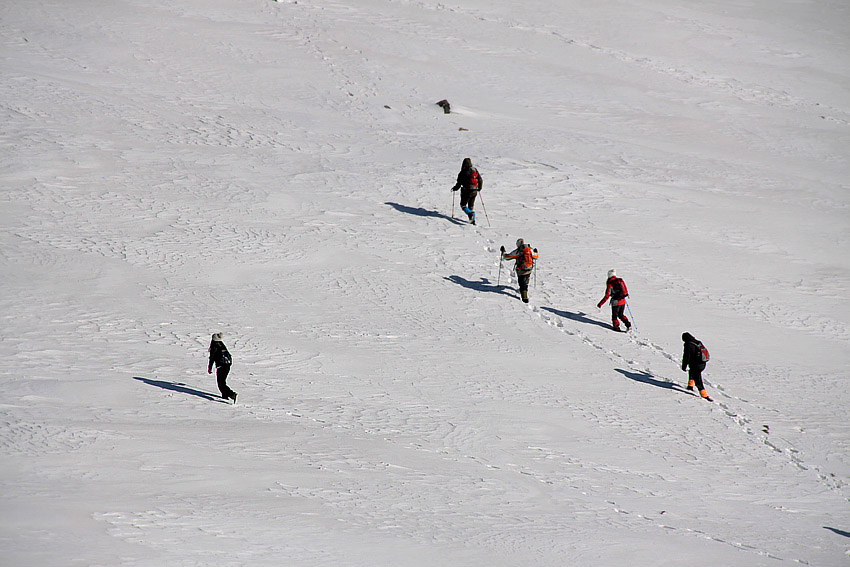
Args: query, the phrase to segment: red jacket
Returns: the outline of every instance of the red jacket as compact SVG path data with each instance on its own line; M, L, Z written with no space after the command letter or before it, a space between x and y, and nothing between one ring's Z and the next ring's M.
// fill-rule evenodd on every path
M606 281L606 290L605 295L598 304L599 308L611 297L611 305L623 305L626 303L625 298L628 297L628 291L624 281L616 276L613 276Z

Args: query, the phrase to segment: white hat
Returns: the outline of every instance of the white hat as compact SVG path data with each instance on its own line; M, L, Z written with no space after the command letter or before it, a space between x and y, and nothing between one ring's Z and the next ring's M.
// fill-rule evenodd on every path
M616 276L616 269L609 269L607 277L610 279L612 277Z
M223 338L223 333L219 332L212 334L212 341L215 342L222 342Z

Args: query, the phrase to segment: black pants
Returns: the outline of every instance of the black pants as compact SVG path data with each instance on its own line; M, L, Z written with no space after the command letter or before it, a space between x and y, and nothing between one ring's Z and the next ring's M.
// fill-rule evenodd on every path
M619 328L619 321L623 321L627 329L630 328L631 324L630 322L624 314L625 305L612 305L612 324L615 329Z
M232 398L235 393L232 389L231 390L225 382L230 371L231 365L223 365L221 366L217 366L216 373L218 386L223 398L228 399Z
M701 375L705 367L704 365L689 365L688 371L689 375L689 383L693 382L698 392L702 395L705 391L704 384Z
M460 205L462 210L467 206L470 210L474 210L474 204L479 190L465 189L467 188L461 188Z
M517 273L517 277L520 290L520 296L523 302L527 303L529 302L528 291L529 282L531 274L521 274Z
M517 273L518 284L521 292L528 290L531 273L523 274Z

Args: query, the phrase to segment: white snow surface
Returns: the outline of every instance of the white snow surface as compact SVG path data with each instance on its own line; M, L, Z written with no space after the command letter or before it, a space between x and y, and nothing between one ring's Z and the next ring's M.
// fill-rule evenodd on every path
M2 2L0 274L0 564L12 566L683 566L850 566L850 162L850 5L844 0L522 0L76 0ZM509 262L500 267L498 250L520 237L540 250L528 306L519 301ZM705 374L711 404L688 393L680 363L684 330L703 340L713 355ZM627 281L637 332L613 333L608 308L596 309L610 267ZM484 178L476 226L469 225L450 191L463 158L471 157ZM224 404L206 368L210 335L219 330L235 359L228 383L240 394L237 406Z

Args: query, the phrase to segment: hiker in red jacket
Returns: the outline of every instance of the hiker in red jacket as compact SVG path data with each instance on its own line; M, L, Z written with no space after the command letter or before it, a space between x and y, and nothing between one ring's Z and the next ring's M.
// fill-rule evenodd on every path
M522 302L529 303L528 291L529 280L534 269L535 261L539 256L536 248L532 249L531 245L525 243L523 239L519 238L516 242L517 248L508 254L504 246L500 248L503 259L511 260L515 260L515 269L518 281Z
M624 314L624 310L626 305L626 299L629 294L625 283L622 279L617 277L615 268L608 271L608 278L606 284L606 290L605 295L598 304L599 309L610 298L610 303L612 310L612 321L613 331L621 331L619 324L621 320L624 323L626 328L623 332L627 332L631 327L631 323Z
M475 213L473 209L478 192L483 188L483 179L477 169L473 165L471 159L467 157L463 160L461 169L457 177L457 181L451 190L456 192L460 187L461 191L460 204L462 210L467 214L471 224L475 225Z

